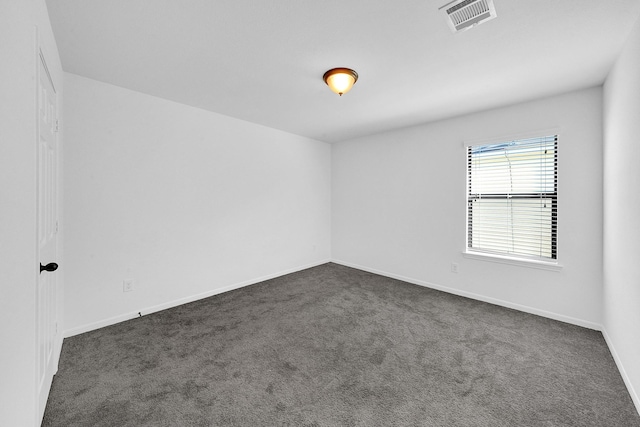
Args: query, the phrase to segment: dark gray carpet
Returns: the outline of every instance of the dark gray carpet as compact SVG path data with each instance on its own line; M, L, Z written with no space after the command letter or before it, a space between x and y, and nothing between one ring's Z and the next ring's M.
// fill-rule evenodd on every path
M172 309L66 339L45 414L43 426L549 426L640 427L640 420L601 334L591 330L451 295L334 264L327 264Z

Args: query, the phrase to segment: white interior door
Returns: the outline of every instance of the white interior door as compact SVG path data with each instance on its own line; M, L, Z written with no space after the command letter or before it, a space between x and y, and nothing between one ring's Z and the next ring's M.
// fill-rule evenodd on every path
M57 263L57 198L58 194L57 181L57 101L55 89L47 68L44 57L40 51L37 89L38 109L37 141L38 159L37 220L38 254L41 267L38 276L36 298L37 344L36 366L39 420L43 416L53 376L57 368L57 363L54 353L55 338L57 331L56 295L57 291L56 275Z

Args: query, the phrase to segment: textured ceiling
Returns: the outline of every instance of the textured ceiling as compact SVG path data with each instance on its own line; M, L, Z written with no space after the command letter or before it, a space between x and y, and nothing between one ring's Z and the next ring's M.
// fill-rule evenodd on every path
M597 85L602 83L640 13L640 0L494 0L498 17L467 32L452 34L438 10L447 0L47 0L64 71L319 140L332 142ZM359 73L359 80L349 93L339 98L322 81L323 72L333 67L351 67Z

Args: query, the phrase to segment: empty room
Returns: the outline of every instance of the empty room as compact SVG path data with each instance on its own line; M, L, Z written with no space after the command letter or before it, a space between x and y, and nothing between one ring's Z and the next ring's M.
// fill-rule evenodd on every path
M640 427L640 183L640 0L374 0L284 1L212 0L6 0L0 5L0 175L2 179L0 250L2 255L0 426L555 426Z

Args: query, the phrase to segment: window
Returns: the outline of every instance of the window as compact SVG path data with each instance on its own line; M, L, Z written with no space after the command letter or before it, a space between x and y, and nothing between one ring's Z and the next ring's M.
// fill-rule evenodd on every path
M467 253L474 252L553 262L557 259L557 154L558 136L554 135L493 144L468 146L467 155L468 174L467 211Z

